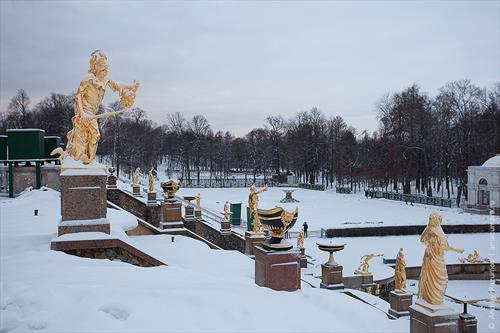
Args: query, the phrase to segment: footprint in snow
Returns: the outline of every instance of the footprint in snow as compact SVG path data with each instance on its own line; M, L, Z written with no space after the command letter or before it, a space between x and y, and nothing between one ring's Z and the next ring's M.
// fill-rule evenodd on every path
M130 311L124 307L120 305L107 305L109 306L104 306L98 309L101 311L109 315L118 320L122 320L123 321L127 320L130 315Z

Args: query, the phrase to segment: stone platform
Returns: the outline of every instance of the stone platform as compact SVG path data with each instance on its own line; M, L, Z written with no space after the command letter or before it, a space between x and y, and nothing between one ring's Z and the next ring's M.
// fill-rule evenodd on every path
M270 288L274 290L293 291L301 288L300 258L300 251L296 249L292 249L287 251L269 251L260 246L255 246L255 282L257 285Z
M246 231L245 234L245 254L250 256L254 255L255 247L258 246L264 242L266 238L264 234L260 233L255 233L251 231Z
M409 309L412 304L412 293L391 291L389 295L389 299L390 305L389 314L390 314L396 317L409 316Z
M434 311L422 306L417 303L409 307L410 317L410 333L458 333L458 328L459 313L443 306L442 306Z
M320 288L328 289L333 290L344 289L343 278L343 266L339 265L331 265L321 264L322 272L322 280L320 284Z

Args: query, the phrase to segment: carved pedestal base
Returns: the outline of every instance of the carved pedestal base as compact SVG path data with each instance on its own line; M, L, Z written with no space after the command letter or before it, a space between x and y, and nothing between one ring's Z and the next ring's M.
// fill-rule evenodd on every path
M245 234L245 254L248 255L254 255L254 250L255 246L262 244L265 240L266 239L264 235L263 234L246 231Z
M409 307L410 317L410 333L458 333L458 324L459 314L451 309L444 307L436 311L432 311L417 304L415 304Z
M140 196L140 187L138 186L133 186L133 195L136 196Z
M160 228L162 229L183 228L184 226L182 219L181 203L173 199L168 199L161 203L161 217Z
M477 333L477 321L476 317L470 314L466 313L463 313L459 315L459 332L462 333Z
M389 314L390 314L396 317L409 316L409 309L412 304L412 293L400 293L393 291L391 291L389 296L390 304Z
M344 285L342 281L343 266L339 265L331 265L321 264L322 272L322 282L320 283L320 287L326 289L334 290L343 289Z
M77 170L63 171L60 176L61 186L61 222L58 227L58 236L68 233L87 232L103 232L109 234L110 230L109 222L106 218L107 206L107 195L106 190L107 176L102 169L102 174L86 174L91 172L96 173L96 171L83 170Z
M229 220L222 220L221 223L221 227L220 232L223 234L230 234L231 232L231 225Z
M157 203L156 192L148 192L147 197L147 204L150 205L156 205Z
M257 285L267 287L275 290L294 291L301 288L300 275L300 268L299 259L300 253L298 250L294 249L286 251L269 251L259 246L255 246L255 282Z

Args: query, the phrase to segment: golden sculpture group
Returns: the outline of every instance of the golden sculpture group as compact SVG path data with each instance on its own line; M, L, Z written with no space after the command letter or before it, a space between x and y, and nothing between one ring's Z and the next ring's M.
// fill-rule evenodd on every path
M383 254L368 254L363 256L362 255L358 269L356 269L355 274L360 275L369 275L373 274L369 272L369 261L375 257L383 256Z
M441 226L442 222L442 217L437 213L434 212L430 214L428 224L421 236L420 240L426 247L419 279L418 292L418 299L422 300L429 304L438 305L443 303L445 293L448 281L448 276L444 256L445 251L453 251L459 253L463 253L462 249L451 247L448 243L447 238Z
M74 113L72 120L73 129L67 135L67 141L66 152L59 148L54 149L50 155L60 154L62 162L66 156L70 156L76 161L80 161L84 164L90 164L95 158L100 135L97 119L105 118L117 115L122 113L128 108L132 107L139 87L139 82L129 85L120 85L107 77L108 73L107 57L102 51L96 50L91 55L89 73L93 75L86 78L81 81L75 96ZM113 91L120 95L120 103L124 109L97 115L97 113L105 95L105 91L108 87Z
M259 197L258 195L268 189L267 186L257 190L256 186L253 184L250 188L250 193L248 198L249 216L249 217L253 219L253 232L256 233L260 233L261 231L261 226L259 218L257 213L257 209Z

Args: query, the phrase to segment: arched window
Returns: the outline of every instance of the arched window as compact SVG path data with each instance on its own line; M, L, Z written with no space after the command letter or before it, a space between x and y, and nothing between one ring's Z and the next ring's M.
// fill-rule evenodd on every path
M479 185L488 185L488 183L486 179L482 178L479 180Z

